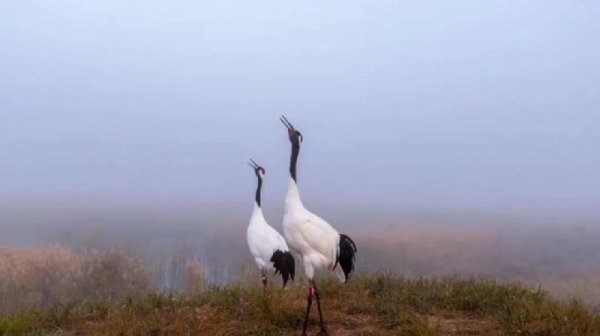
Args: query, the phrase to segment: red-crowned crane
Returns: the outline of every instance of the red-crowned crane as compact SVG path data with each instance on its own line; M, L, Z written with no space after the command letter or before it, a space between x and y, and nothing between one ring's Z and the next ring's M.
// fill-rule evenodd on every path
M327 335L320 304L319 293L314 278L316 270L326 268L335 272L341 281L347 282L349 275L354 271L357 248L352 239L346 235L338 233L329 223L305 208L301 200L297 184L296 166L300 148L303 138L302 134L292 126L284 115L280 119L287 128L290 142L292 146L289 171L290 175L287 193L285 200L283 222L283 232L289 245L301 255L305 273L309 282L306 313L304 322L302 335L306 335L308 320L312 303L312 296L316 298L321 330L320 334Z
M283 280L283 286L284 288L290 278L293 281L295 273L295 261L284 238L272 227L265 220L261 207L261 196L262 182L266 172L264 168L258 165L254 160L250 159L248 163L253 169L258 179L258 183L255 195L255 200L253 212L247 230L247 240L250 251L254 258L256 264L261 273L263 285L266 291L267 285L267 272L274 269L275 274L280 273Z

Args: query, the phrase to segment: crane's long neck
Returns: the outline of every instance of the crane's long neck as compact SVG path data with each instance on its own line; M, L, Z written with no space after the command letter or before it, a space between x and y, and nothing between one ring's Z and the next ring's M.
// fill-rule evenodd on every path
M258 182L256 191L255 196L255 201L258 208L262 207L261 206L261 195L262 183L262 179L259 175L258 177Z
M295 182L297 182L296 171L297 161L300 149L300 145L298 144L292 143L292 147L290 161L290 169L289 167L291 179L292 178Z
M292 148L290 160L290 178L286 197L285 206L287 210L294 208L301 207L302 205L297 184L296 170L297 162L298 157L300 149L300 145L292 143Z
M303 207L300 196L299 192L298 187L295 180L293 178L289 178L288 188L285 201L285 207L286 211Z

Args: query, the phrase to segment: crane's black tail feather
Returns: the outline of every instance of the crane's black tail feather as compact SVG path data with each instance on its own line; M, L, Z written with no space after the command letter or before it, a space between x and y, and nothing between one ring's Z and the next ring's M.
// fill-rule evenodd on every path
M285 287L289 279L294 280L295 272L295 261L293 256L290 251L286 251L276 250L273 254L270 260L272 262L275 269L275 274L280 273L282 277L283 281L283 287Z
M354 271L356 258L357 249L356 245L352 239L348 236L344 234L340 234L339 250L334 267L339 263L344 273L345 282L347 282L350 274Z

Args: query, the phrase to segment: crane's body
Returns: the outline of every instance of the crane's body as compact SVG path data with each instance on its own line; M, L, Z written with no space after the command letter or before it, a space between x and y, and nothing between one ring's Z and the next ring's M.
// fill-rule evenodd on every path
M282 116L281 120L287 128L292 148L290 160L290 177L284 206L283 229L288 244L301 255L306 275L309 281L309 287L307 301L307 306L302 335L306 335L307 326L313 294L316 298L321 328L321 334L327 334L323 320L318 290L314 279L316 269L329 269L335 272L341 281L346 282L354 269L355 257L357 250L355 243L348 236L338 233L328 222L306 209L301 200L297 184L296 167L301 143L303 139L302 134L294 128L286 118Z
M267 222L263 214L261 206L261 197L262 179L265 173L264 169L256 164L253 160L251 165L255 170L258 180L258 185L256 193L253 211L247 229L247 242L251 253L258 268L261 272L262 279L265 289L267 285L267 272L274 271L281 274L284 288L290 278L293 281L295 273L295 262L293 257L284 238L271 226Z
M302 256L302 260L307 278L312 279L316 270L321 269L330 269L335 270L340 280L345 281L344 274L339 272L341 268L336 264L338 260L339 250L340 234L327 222L305 208L301 201L296 183L292 178L290 178L285 203L284 210L283 227L284 235L292 248Z

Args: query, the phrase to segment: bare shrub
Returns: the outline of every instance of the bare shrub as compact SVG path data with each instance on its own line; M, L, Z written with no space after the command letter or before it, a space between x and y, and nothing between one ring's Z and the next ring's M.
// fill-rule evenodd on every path
M0 246L0 295L2 299L0 303L0 311L5 311L17 308L21 306L40 305L45 306L54 301L69 295L75 290L78 276L82 262L82 258L73 254L70 250L58 245L53 245L45 247L23 248L12 246Z
M81 267L81 275L78 281L78 286L80 297L95 299L114 299L129 296L138 296L147 293L151 288L150 281L145 268L137 259L120 250L111 250L107 252L93 252L86 254Z
M145 293L151 288L149 279L143 266L133 257L121 251L115 250L104 252L92 252L81 255L74 254L71 250L59 245L51 245L40 247L30 247L0 246L0 314L23 307L46 307L58 302L64 302L77 299L96 299L100 298L111 299L127 296L137 296Z
M184 290L190 292L198 292L204 290L207 286L203 267L201 263L197 261L189 261L186 263L185 274L185 285Z

